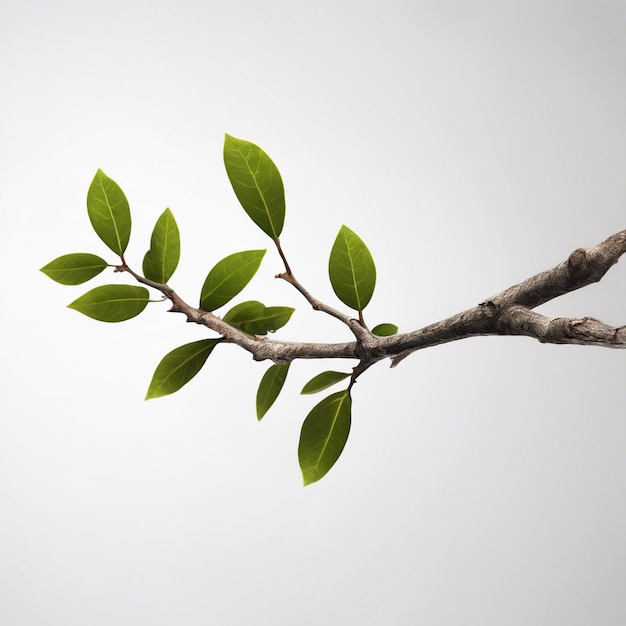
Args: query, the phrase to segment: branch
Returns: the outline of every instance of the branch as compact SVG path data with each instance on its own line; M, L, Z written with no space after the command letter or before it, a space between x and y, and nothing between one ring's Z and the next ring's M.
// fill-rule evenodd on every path
M397 336L391 339L407 338L408 349L397 356L392 355L392 367L415 350L472 336L491 335L523 335L535 338L544 343L591 345L626 349L625 327L613 328L591 318L577 319L558 318L552 321L530 310L557 297L599 281L626 251L626 229L613 235L594 247L586 249L580 248L574 250L564 262L549 270L540 273L484 301L474 308L412 333Z
M280 278L286 281L296 288L296 290L302 294L314 310L323 312L343 322L354 334L358 342L363 343L368 343L371 334L361 323L358 319L353 318L325 304L310 294L295 277L291 272L278 274L277 273L276 278Z
M581 319L561 318L550 319L540 314L522 307L510 307L502 317L501 322L509 331L510 335L524 335L538 339L541 343L590 345L613 348L626 348L626 326L615 328L607 325L592 317L586 317Z
M517 304L532 309L559 296L573 291L599 281L613 265L617 263L621 255L626 252L626 230L622 230L594 247L586 249L580 248L573 251L565 261L550 270L540 273L488 300L499 306L505 307Z
M285 272L277 274L274 278L279 278L284 280L289 283L304 297L314 310L323 312L343 322L351 330L359 344L368 343L371 334L365 327L362 317L362 312L359 312L359 320L355 319L333 308L314 297L296 278L290 267L279 240L275 239L275 244L278 252L285 266Z
M339 319L348 325L357 338L357 342L337 343L314 343L290 342L248 335L224 322L216 315L188 305L170 287L141 277L124 264L116 271L127 271L138 281L162 292L172 303L171 311L183 313L189 322L201 324L221 335L226 342L233 343L250 352L255 360L271 360L279 364L299 359L341 358L360 359L359 368L366 369L373 363L391 357L393 367L411 353L421 349L470 337L494 335L521 335L534 338L543 343L589 345L625 349L626 345L626 326L611 327L591 317L579 319L557 318L552 320L531 310L559 296L599 281L626 251L626 230L619 232L592 248L574 250L567 259L552 269L542 272L487 299L476 306L446 319L412 332L381 338L372 335L355 320L318 301L306 291L289 271L277 276L288 281L307 299L314 309L323 311Z

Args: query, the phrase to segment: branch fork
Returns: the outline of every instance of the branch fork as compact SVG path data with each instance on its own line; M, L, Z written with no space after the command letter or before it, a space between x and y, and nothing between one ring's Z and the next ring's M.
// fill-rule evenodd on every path
M290 342L249 335L229 325L213 314L188 305L168 285L156 283L137 274L124 264L115 270L129 272L137 281L160 291L173 303L170 311L184 313L188 321L203 325L217 333L227 342L235 344L250 352L255 360L270 360L276 363L287 363L297 359L343 358L360 360L355 371L355 378L372 364L386 358L391 358L392 367L417 350L470 337L494 335L516 335L532 337L543 343L587 345L624 349L626 345L626 326L612 327L592 317L578 319L561 317L552 319L531 310L559 296L599 281L626 251L626 229L613 235L592 248L576 248L567 259L555 267L540 273L485 300L472 308L418 330L389 337L375 337L356 319L331 307L312 296L289 270L276 276L291 284L309 303L314 310L321 311L343 322L355 336L356 341L341 343Z

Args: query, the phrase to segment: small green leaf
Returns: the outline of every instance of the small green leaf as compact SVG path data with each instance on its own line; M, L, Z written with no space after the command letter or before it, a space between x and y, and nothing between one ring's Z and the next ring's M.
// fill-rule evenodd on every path
M390 323L383 323L374 327L371 331L372 334L381 337L385 337L395 335L398 331L398 326Z
M329 261L329 276L334 291L338 298L346 305L356 310L361 311L367 306L373 294L376 280L376 268L370 252L364 242L351 230L344 225L340 229L332 248Z
M148 290L142 287L127 285L105 285L92 289L67 306L78 311L91 318L106 322L119 322L133 318L143 311L149 300Z
M143 258L143 272L145 277L153 281L164 284L171 278L178 264L180 256L180 239L179 230L171 210L167 208L158 219L151 236L150 248Z
M256 411L258 420L261 420L276 400L285 382L289 369L290 363L273 364L265 373L260 382L256 397Z
M129 205L125 195L119 186L101 170L98 169L88 191L87 200L88 215L94 230L101 239L112 251L121 256L128 245L131 229L131 218Z
M212 311L224 305L241 292L256 273L265 254L266 250L250 250L229 255L217 263L209 272L202 287L200 308L206 311Z
M160 362L155 371L147 392L146 400L171 394L177 391L193 378L200 370L216 345L221 340L211 339L205 339L183 345L168 353Z
M317 375L307 382L300 393L303 394L313 394L328 388L333 385L351 376L351 373L346 373L334 371L326 371Z
M236 138L226 134L224 145L224 164L233 189L241 205L252 220L269 236L276 241L282 231L285 214L285 203L283 183L278 169L271 159L259 146L244 140Z
M295 309L288 307L265 307L261 302L255 301L246 301L235 306L228 311L223 317L223 321L251 335L264 335L270 332L274 332L285 325L289 320Z
M349 392L345 390L333 394L325 398L314 407L303 422L298 450L299 462L305 485L318 481L329 471L341 454L349 434L351 422L351 398Z
M107 267L106 261L100 257L89 253L75 253L60 256L43 267L39 270L57 282L66 285L75 285L84 283L97 275Z

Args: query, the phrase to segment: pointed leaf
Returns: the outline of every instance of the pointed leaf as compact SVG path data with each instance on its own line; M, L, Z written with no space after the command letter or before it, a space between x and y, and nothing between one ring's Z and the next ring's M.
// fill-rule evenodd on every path
M237 328L241 328L241 325L246 323L250 320L262 317L265 307L261 302L255 301L245 301L231 308L223 317L223 321Z
M274 332L287 324L295 310L294 308L281 306L265 307L263 318L257 322L264 325L263 326L266 332ZM254 334L264 334L266 333L254 332ZM257 321L254 322L256 325Z
M268 155L258 146L247 141L235 138L226 133L224 147L224 162L228 177L239 202L250 217L262 230L274 240L278 240L283 227L285 212L285 203L283 183L278 169Z
M90 186L87 197L87 206L89 218L96 233L101 239L112 251L121 256L127 247L131 230L131 218L129 204L121 188L99 168Z
M246 301L235 306L228 311L223 317L223 321L251 335L264 335L270 332L274 332L285 325L289 320L295 309L288 307L265 307L261 302L255 301Z
M167 208L158 219L151 236L150 248L143 258L143 272L145 277L156 282L164 284L171 278L178 264L180 256L180 239L179 230L171 210Z
M265 373L259 385L256 397L256 411L258 420L261 420L276 400L285 382L289 369L290 363L273 364Z
M337 296L344 304L361 312L369 302L373 294L376 280L376 271L374 262L370 252L364 242L351 230L344 225L340 229L331 251L329 262L329 274L332 286Z
M84 283L97 275L107 267L106 261L100 257L89 253L75 253L60 256L43 267L39 270L44 273L50 278L61 284L68 285L75 285Z
M333 385L351 376L351 373L346 373L334 371L326 371L317 375L307 382L301 391L301 394L313 394L328 388Z
M205 280L201 293L201 300L200 307L205 311L212 311L224 305L241 292L256 273L265 254L266 250L250 250L229 255L217 263L210 271Z
M133 318L143 311L149 300L148 290L142 287L127 285L105 285L92 289L67 306L78 311L91 318L106 322L119 322Z
M220 340L212 339L205 339L183 345L168 353L160 362L155 371L145 399L160 397L171 394L177 391L187 383L199 372L214 348Z
M341 455L349 434L351 422L351 397L346 389L325 398L313 408L306 418L302 427L298 451L299 461L305 485L318 481L327 473Z
M372 334L381 337L394 336L398 331L398 326L390 323L383 323L374 327L371 331Z

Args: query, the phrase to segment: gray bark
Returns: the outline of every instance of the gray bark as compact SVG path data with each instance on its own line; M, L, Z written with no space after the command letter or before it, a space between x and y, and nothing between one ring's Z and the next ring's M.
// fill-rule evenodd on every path
M155 283L136 274L124 265L117 270L130 272L138 281L161 291L172 303L171 311L183 313L188 321L203 325L220 335L223 341L235 344L250 352L255 360L270 360L280 364L298 359L343 358L359 359L358 374L379 360L390 358L393 367L410 354L421 349L470 337L493 335L517 335L530 337L544 343L626 348L626 326L612 327L592 317L585 317L581 319L560 317L551 319L532 310L536 307L562 295L599 281L626 251L626 229L615 234L592 248L577 248L560 264L486 299L472 308L417 330L384 338L375 337L358 320L336 310L314 298L295 278L286 265L286 272L276 277L285 280L297 289L314 309L331 315L350 328L355 337L354 341L342 343L289 342L263 337L253 337L227 324L214 314L188 305L169 286Z

